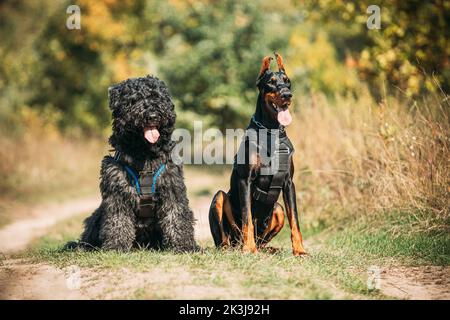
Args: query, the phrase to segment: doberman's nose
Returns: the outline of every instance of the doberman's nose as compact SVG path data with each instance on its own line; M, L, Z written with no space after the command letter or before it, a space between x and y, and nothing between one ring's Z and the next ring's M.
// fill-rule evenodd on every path
M281 93L281 98L284 99L288 99L292 98L292 93L288 91L284 91L286 92Z

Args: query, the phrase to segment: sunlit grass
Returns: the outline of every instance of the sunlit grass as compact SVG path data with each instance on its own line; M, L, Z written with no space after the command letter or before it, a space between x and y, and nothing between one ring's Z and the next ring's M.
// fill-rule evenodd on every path
M389 97L377 104L368 93L362 92L355 98L336 98L333 102L319 94L300 100L296 118L288 132L292 138L297 151L295 155L297 191L301 211L308 225L330 225L337 219L346 216L353 218L370 215L374 213L396 210L405 215L413 215L422 211L421 220L431 226L434 221L450 221L448 186L450 175L448 168L448 158L450 151L448 106L442 97L429 97L419 101L402 100ZM440 231L449 230L444 224L440 224Z
M299 299L374 298L383 297L375 292L368 292L365 281L367 265L374 261L361 259L352 252L345 253L332 247L311 245L308 257L299 258L291 255L288 227L273 241L272 246L279 249L275 254L262 249L258 254L244 254L238 250L218 250L213 247L211 240L201 241L203 252L188 254L174 254L168 251L137 250L127 253L111 251L64 251L63 246L66 241L76 239L80 233L81 220L86 215L82 215L60 223L50 230L46 236L35 242L31 249L22 256L34 262L52 263L61 268L71 265L89 269L104 269L119 271L125 268L142 273L156 271L165 274L175 274L181 270L186 273L187 281L191 285L238 290L238 297L266 299ZM146 297L145 292L139 291L138 297ZM354 273L355 266L363 272ZM164 297L175 297L169 294ZM315 242L321 242L320 238Z
M202 252L190 254L174 254L170 252L137 250L127 253L100 251L64 251L63 246L68 241L77 239L82 230L82 221L90 212L65 220L50 228L45 236L35 241L28 251L17 256L31 261L50 263L60 267L75 265L97 273L100 278L104 269L118 274L125 269L141 274L168 275L166 280L154 283L151 292L145 287L136 287L127 298L179 298L177 279L181 277L182 286L204 288L198 298L284 298L289 299L386 298L379 293L368 291L366 283L368 268L374 265L384 267L395 265L450 265L450 243L447 183L449 176L445 160L449 153L449 142L445 135L449 129L441 110L430 107L428 115L410 113L405 105L395 101L378 106L367 96L362 95L357 99L336 100L337 107L319 97L317 102L304 105L288 132L295 145L296 182L301 224L309 255L300 259L291 255L289 228L287 224L270 245L279 249L275 254L262 250L257 254L244 254L237 250L222 251L214 248L211 240L201 240ZM59 195L82 194L86 186L97 189L100 160L105 153L105 146L98 142L86 145L78 141L69 142L60 137L49 141L43 139L41 148L25 143L23 150L15 149L14 155L19 161L4 153L3 172L13 171L1 187L18 201L34 202L43 197L55 199ZM208 203L218 189L228 190L230 167L185 166L186 184L191 205ZM8 221L8 217L0 213L0 224Z

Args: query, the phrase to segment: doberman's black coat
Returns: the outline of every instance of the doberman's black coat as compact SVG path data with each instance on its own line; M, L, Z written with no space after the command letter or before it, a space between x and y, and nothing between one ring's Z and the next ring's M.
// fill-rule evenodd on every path
M214 197L210 208L209 217L211 232L217 247L224 247L241 245L244 251L256 252L258 247L264 246L283 228L285 212L290 225L293 254L297 256L305 253L299 226L295 187L292 180L294 169L292 158L293 147L284 129L284 125L289 124L291 118L288 110L292 97L290 80L286 74L281 55L275 53L278 66L278 72L271 72L270 67L271 57L265 57L257 81L259 92L255 113L251 120L246 132L253 131L253 135L247 134L242 141L240 149L243 161L239 161L236 155L230 182L230 188L228 192L218 191ZM263 174L263 171L271 164L264 161L263 152L267 155L279 154L278 161L278 170L272 174ZM286 213L277 201L282 191ZM274 144L271 138L276 136L280 138ZM266 137L258 135L263 131L267 133Z

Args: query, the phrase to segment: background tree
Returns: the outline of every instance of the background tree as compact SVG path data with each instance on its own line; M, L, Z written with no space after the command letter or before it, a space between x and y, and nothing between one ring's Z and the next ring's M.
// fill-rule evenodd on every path
M363 0L341 1L321 0L317 1L301 0L296 2L298 7L305 8L311 21L325 28L336 49L342 62L346 60L352 62L359 72L361 79L368 81L373 92L378 95L386 89L398 88L409 97L417 96L425 91L435 90L434 79L438 81L446 93L450 88L450 46L448 42L450 34L450 2L443 0L422 1L418 0L407 1L381 0L376 2ZM374 4L378 5L381 10L381 30L369 30L365 24L369 15L366 11L368 6Z
M208 125L222 128L246 125L255 107L256 88L255 84L262 57L276 50L283 52L288 45L290 32L287 21L294 21L293 17L276 10L276 6L262 1L242 2L228 0L224 1L205 1L164 6L165 15L158 23L160 32L156 42L155 50L160 58L161 71L163 76L167 81L172 92L179 102L179 106L186 111L186 124L190 124L193 118L199 115L205 120L205 115L212 115L207 118Z
M299 0L295 1L259 0L244 3L232 0L217 1L143 0L134 1L104 0L94 1L80 0L75 3L81 7L81 30L67 30L66 25L68 1L24 1L2 0L0 4L0 60L0 119L2 126L17 130L21 126L23 110L32 111L44 120L53 122L65 133L102 134L109 129L110 113L107 107L107 87L126 78L153 73L167 82L177 105L180 126L190 128L193 120L202 119L207 127L244 127L253 111L256 96L255 79L262 57L277 50L284 54L287 68L297 96L320 92L330 97L348 94L358 95L366 84L376 96L392 91L414 98L426 91L437 90L432 81L438 81L445 92L449 91L449 23L450 2L441 0L426 1L407 1L381 0L377 3L381 9L381 30L368 30L366 26L368 1Z

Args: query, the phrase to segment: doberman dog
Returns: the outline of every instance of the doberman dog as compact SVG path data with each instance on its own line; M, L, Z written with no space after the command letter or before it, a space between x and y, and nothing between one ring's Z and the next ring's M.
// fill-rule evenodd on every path
M298 219L295 188L293 180L294 167L292 157L293 147L284 129L292 120L289 110L292 96L291 89L291 84L284 67L282 56L274 52L278 66L278 72L270 71L270 64L273 58L268 56L264 58L257 80L257 85L259 93L255 112L251 120L234 161L233 169L230 181L230 189L227 193L221 190L216 193L212 201L209 213L209 220L212 236L217 247L236 247L242 245L242 249L246 252L256 252L258 248L264 247L283 228L285 212L282 207L277 201L282 190L287 217L290 225L293 254L298 256L306 253L303 244ZM266 170L274 163L278 164L276 172ZM277 161L273 160L273 155L278 155ZM266 133L266 137L261 137L262 132ZM264 160L270 157L270 161Z

